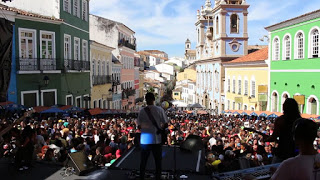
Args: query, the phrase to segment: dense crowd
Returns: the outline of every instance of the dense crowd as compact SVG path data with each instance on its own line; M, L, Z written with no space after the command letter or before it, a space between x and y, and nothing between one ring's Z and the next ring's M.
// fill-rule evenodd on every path
M63 118L47 118L43 120L38 120L35 118L26 118L20 123L16 125L7 133L3 137L3 142L1 146L1 156L14 158L16 167L20 170L24 170L29 168L33 160L45 161L55 163L63 163L67 158L68 153L73 153L83 151L96 166L109 166L118 158L139 142L139 138L135 138L140 131L136 123L136 118L127 116L110 116L112 117L94 118L73 118L69 117ZM174 114L168 113L170 121L167 129L168 133L166 145L170 146L181 143L190 135L197 135L202 138L204 147L206 151L206 167L207 173L217 173L241 169L240 166L246 164L251 167L270 164L274 155L278 143L272 142L265 142L264 137L273 133L274 127L274 119L258 119L248 116L243 117L228 115L213 116L205 115L199 116L187 114ZM8 118L3 118L0 124L0 131L4 129L12 123L12 119ZM317 139L314 143L315 148L319 151L320 147L320 139ZM244 130L249 127L261 133Z

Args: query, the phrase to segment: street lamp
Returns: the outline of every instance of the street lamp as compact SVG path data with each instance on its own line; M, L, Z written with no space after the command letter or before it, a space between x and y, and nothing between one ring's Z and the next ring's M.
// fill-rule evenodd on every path
M44 81L44 85L47 86L49 84L49 80L50 80L48 76L44 76L43 81Z

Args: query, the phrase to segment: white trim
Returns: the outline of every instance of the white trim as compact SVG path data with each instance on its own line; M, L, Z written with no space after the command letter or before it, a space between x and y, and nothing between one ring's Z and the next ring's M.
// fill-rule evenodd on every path
M80 14L81 10L80 6L81 8L81 4L80 0L74 0L73 1L72 5L73 9L72 15L77 17L80 18L81 17ZM77 14L75 14L75 2L77 1L78 5L77 3Z
M71 27L84 32L88 34L89 34L89 31L84 30L72 25L65 22L62 23L64 24Z
M314 98L317 102L317 110L316 115L319 115L319 99L314 95L310 95L307 100L307 109L306 113L309 114L311 114L311 107L309 106L311 106L309 102L311 98Z
M80 99L80 104L79 105L80 107L78 108L82 108L82 97L81 96L77 96L76 98L75 96L75 104L77 107L77 99Z
M101 110L102 109L101 105L103 104L103 99L101 98L96 100L98 101L98 106Z
M74 46L73 59L75 60L79 60L80 62L81 58L81 42L80 38L76 37L74 37L73 46ZM80 42L77 44L79 45L78 48L79 52L78 53L78 57L80 58L76 59L76 55L75 57L76 53L76 41Z
M289 99L290 98L290 94L286 91L284 91L281 96L281 101L280 112L283 112L283 105L285 101L285 99L283 97L286 93Z
M280 49L281 45L279 36L275 36L272 41L272 59L273 61L277 61L280 60L280 54L281 50ZM278 40L278 44L279 42L278 47L278 51L279 55L278 53L278 58L275 57L275 40Z
M249 104L243 104L243 107L242 109L245 110L245 108L244 107L247 106L247 111L249 106L247 105Z
M83 95L83 103L85 103L84 99L85 97L90 97L90 95L88 94ZM90 108L90 101L87 101L87 107ZM85 107L85 106L82 106ZM83 104L84 105L84 104Z
M36 59L37 57L37 31L34 29L22 28L18 28L18 34L19 32L18 36L19 40L18 38L19 48L19 57L21 57L21 32L29 32L33 33L33 45L34 43L33 48L34 48L33 51L33 59ZM25 58L28 59L30 58Z
M20 19L33 21L38 22L46 23L55 24L62 24L63 22L63 21L59 19L53 20L45 18L40 18L32 16L29 16L17 14L16 17L16 19Z
M23 71L19 70L18 72L17 70L17 74L39 74L42 72L40 71Z
M61 70L54 70L52 71L42 71L43 73L48 74L52 74L61 73Z
M41 106L45 105L44 104L43 99L43 93L46 92L54 92L55 94L55 101L54 105L57 104L57 89L46 89L44 90L40 90L41 96Z
M312 37L311 33L316 29L320 33L320 29L318 26L312 26L314 27L310 28L308 35L308 58L313 59L315 59L312 56L312 49L313 51L312 46L313 42L312 41ZM320 56L320 42L318 42L318 59ZM319 39L320 41L320 35L319 33L318 37L319 37L318 41Z
M71 35L67 34L64 34L64 41L63 39L64 47L63 51L64 55L63 53L64 56L64 59L72 59L72 42ZM69 51L68 56L70 57L65 57L65 38L69 38Z
M82 60L85 61L84 58L84 43L86 43L86 61L91 61L89 60L88 51L88 46L89 48L88 41L83 39L82 40Z
M290 60L292 56L292 38L290 33L286 33L283 37L282 42L282 60ZM286 43L285 39L288 35L290 42L289 55L290 53L289 59L286 59Z
M277 103L277 107L275 108L277 113L278 112L280 111L278 111L279 107L279 94L277 90L273 90L271 94L271 107L270 112L274 112L271 110L275 109L273 107L274 104L273 101L272 97L273 99L273 94L276 93L277 95L277 101L276 99Z
M304 31L300 30L296 32L294 38L294 59L298 60L300 59L304 59L305 57L305 47L306 49L305 45L306 37ZM303 52L303 56L302 58L298 58L298 48L297 35L300 33L302 33L303 37L303 49L302 47Z
M67 103L67 98L71 97L71 105L73 105L74 104L73 99L73 95L71 93L70 95L66 95L65 100L65 105L69 105Z
M30 94L35 93L36 95L36 105L39 106L39 91L37 90L31 90L27 91L21 91L21 105L24 105L24 99L23 95L26 94Z
M271 65L271 52L269 49L268 54L268 61L266 62L268 66L267 70L268 74L268 83L269 81L268 89L268 93L270 93L271 89L271 77L270 79L271 75L271 71L270 73ZM270 108L270 96L268 96L269 100L268 98L267 105L267 110L270 111L271 111ZM268 38L271 39L271 32L268 32ZM268 47L271 47L271 43L269 40L268 45Z
M270 70L270 72L320 72L320 69L308 69L310 70L306 69L293 69L289 70Z
M51 31L48 31L40 30L40 58L43 59L52 59L50 58L42 58L42 34L47 34L52 35L52 58L55 59L56 57L56 49L55 45L56 47L55 36L55 32Z

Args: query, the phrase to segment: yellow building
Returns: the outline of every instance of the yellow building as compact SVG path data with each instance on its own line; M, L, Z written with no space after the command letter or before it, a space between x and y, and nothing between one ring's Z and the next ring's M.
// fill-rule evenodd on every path
M145 83L144 78L144 73L145 72L141 71L139 73L139 98L142 98L143 99L145 94L144 89L144 81Z
M101 108L106 109L110 108L110 106L112 99L112 77L111 79L112 71L112 55L111 51L115 49L114 48L98 43L94 41L90 41L90 50L91 72L91 108L97 108L97 107Z
M268 48L264 48L262 49L242 57L233 60L228 62L223 63L225 70L225 105L224 110L248 110L265 111L267 107L268 95L267 97L268 83L268 62L267 64L268 56Z
M189 80L196 81L196 77L197 73L196 70L188 68L189 69L184 69L184 72L181 72L177 74L177 81Z
M173 100L182 100L181 96L182 88L178 88L172 91L172 96Z

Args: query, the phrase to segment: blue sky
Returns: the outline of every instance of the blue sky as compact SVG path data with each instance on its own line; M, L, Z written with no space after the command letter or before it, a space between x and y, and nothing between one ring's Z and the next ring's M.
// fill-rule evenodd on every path
M196 12L201 6L205 4L205 0L90 0L90 13L121 22L125 24L135 31L138 45L138 50L155 49L165 51L171 57L178 56L183 58L185 40L188 38L192 41L192 47L195 48L196 38L195 30ZM266 44L258 40L264 35L268 35L264 27L295 17L320 8L320 0L246 0L249 5L250 3L248 19L249 45ZM213 5L215 0L211 0Z

